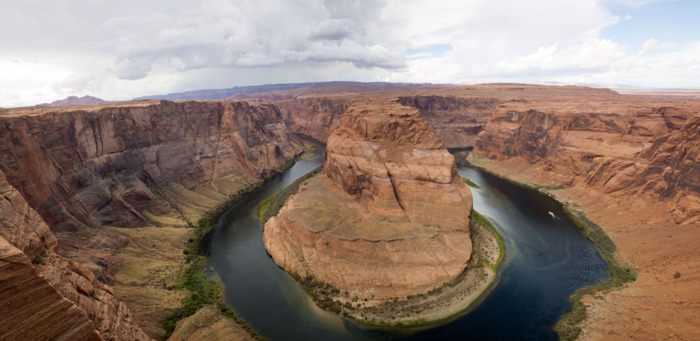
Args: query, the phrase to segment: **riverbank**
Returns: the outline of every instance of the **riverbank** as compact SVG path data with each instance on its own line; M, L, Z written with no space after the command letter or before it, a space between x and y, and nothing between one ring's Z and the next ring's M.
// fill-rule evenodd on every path
M321 146L318 142L304 138L305 146L302 152L291 161L265 178L247 184L216 205L213 209L205 212L198 221L197 225L189 224L194 230L193 237L188 240L182 252L185 256L185 261L179 271L175 284L168 288L173 291L186 293L179 308L164 318L163 323L164 334L163 339L171 337L176 340L182 339L196 334L207 334L215 339L225 331L244 337L241 339L263 339L245 320L238 317L226 304L223 300L222 285L215 273L208 276L206 272L212 273L214 269L205 267L208 242L205 236L213 230L219 217L229 208L249 194L262 186L269 180L291 168L297 161L311 158Z
M470 226L470 232L473 244L472 254L468 267L456 280L421 295L410 296L403 299L389 300L360 300L344 295L339 295L334 298L342 307L342 314L354 319L364 324L383 326L393 326L397 327L408 326L435 325L463 315L475 308L476 304L496 281L498 269L505 256L505 246L502 238L489 221L473 210Z
M528 173L526 165L515 162L498 162L473 155L468 158L471 163L492 174L526 184L566 204L568 208L577 211L580 217L601 226L600 230L614 242L615 250L611 257L623 267L636 273L636 281L623 283L615 288L602 288L595 286L584 288L572 295L573 313L568 316L579 316L575 319L561 319L571 333L567 333L561 338L589 340L597 340L603 338L653 340L662 336L672 339L696 339L700 334L700 327L695 322L700 316L700 294L691 288L696 287L700 273L700 263L695 262L700 256L700 251L696 246L700 239L693 224L678 225L671 222L667 205L639 195L607 195L599 193L583 185L563 186L551 181L543 181L544 175L537 176ZM598 245L604 255L603 248ZM627 276L626 270L622 275Z
M398 299L383 299L361 298L310 277L302 278L295 274L291 274L321 308L343 315L365 325L380 326L418 326L438 323L466 313L474 307L474 303L482 297L495 281L498 269L505 256L505 246L502 238L486 218L473 211L470 227L470 233L474 246L468 267L456 280L421 295L416 295ZM275 215L288 198L297 192L299 185L318 172L318 169L300 178L282 191L275 194L262 203L258 210L259 217L262 225L271 217Z

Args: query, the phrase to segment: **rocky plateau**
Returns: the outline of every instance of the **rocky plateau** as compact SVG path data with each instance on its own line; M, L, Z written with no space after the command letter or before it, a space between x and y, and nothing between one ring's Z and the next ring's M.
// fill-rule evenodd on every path
M667 97L661 92L636 96L585 87L502 84L424 88L347 89L342 86L321 90L311 87L236 96L270 104L235 101L138 101L97 105L0 109L0 270L2 293L0 339L157 339L163 314L181 299L166 289L183 260L182 250L192 231L183 228L232 194L259 182L293 160L304 148L296 132L328 143L324 174L308 180L265 229L265 241L275 261L289 271L312 276L363 297L398 297L433 289L435 284L450 281L466 267L471 247L468 213L471 199L444 147L475 148L466 160L488 170L534 186L583 211L616 242L617 258L637 269L638 279L619 290L584 298L589 316L581 325L582 339L599 340L699 339L700 284L700 104L692 93ZM195 319L179 326L177 338L199 334L193 326L217 312L201 311ZM145 270L133 265L141 261L149 263ZM391 262L403 262L403 269L394 269ZM340 249L328 259L320 255ZM390 223L397 229L381 229Z
M12 281L2 283L17 290L16 295L6 296L8 307L36 305L36 296L42 290L52 295L57 303L48 307L65 311L64 315L34 307L39 317L35 329L25 323L16 324L21 328L7 334L38 339L62 338L82 339L98 337L124 340L158 337L165 308L174 310L179 299L165 288L175 280L185 242L193 233L191 229L183 229L229 196L260 182L266 177L293 161L303 150L302 142L288 131L278 110L272 105L230 101L196 102L142 101L102 105L53 108L39 107L8 110L0 114L0 168L5 196L1 213L5 239L25 254L6 246L8 266L18 267ZM136 326L126 306L114 297L124 299L136 310L138 323L148 327L149 337ZM22 291L20 275L29 277L40 290ZM54 330L45 326L66 316L65 325L57 323ZM30 335L35 330L44 334Z
M328 139L323 174L308 180L275 217L271 218L264 227L264 242L272 258L283 268L302 277L309 276L361 298L399 298L424 293L453 280L465 270L472 250L469 228L472 199L469 189L458 174L454 159L418 111L393 102L354 103L343 115Z

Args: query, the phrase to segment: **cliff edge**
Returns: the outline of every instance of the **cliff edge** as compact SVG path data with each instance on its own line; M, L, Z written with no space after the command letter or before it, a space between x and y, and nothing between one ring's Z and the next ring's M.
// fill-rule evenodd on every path
M57 255L58 241L38 214L30 207L17 190L7 182L4 173L0 172L0 293L0 335L3 339L26 340L149 340L148 336L136 325L127 307L115 299L113 289L97 280L94 274L84 266Z
M416 109L405 107L393 102L376 102L356 103L348 109L329 138L323 174L307 180L296 195L289 199L278 215L267 222L264 229L264 242L272 258L284 269L303 278L312 278L345 291L352 297L386 299L422 294L456 279L466 268L472 249L469 228L472 199L470 191L458 174L454 159L445 149L441 141Z

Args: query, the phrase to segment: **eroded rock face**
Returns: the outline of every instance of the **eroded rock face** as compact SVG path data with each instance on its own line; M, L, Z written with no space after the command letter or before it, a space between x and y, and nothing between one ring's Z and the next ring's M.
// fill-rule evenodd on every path
M584 186L603 194L650 196L662 202L673 202L673 220L677 223L696 221L700 210L698 168L698 114L695 107L655 107L653 103L605 103L597 104L584 103L580 100L555 104L513 104L499 107L494 113L492 121L478 137L474 153L491 159L505 162L515 169L520 169L537 182L548 185Z
M347 110L328 140L323 174L307 181L281 211L265 225L264 240L269 253L278 264L290 272L319 279L360 297L391 298L424 293L456 278L466 267L472 248L469 233L469 222L472 205L471 193L457 172L454 158L448 153L435 133L416 109L385 101L356 104Z
M700 223L700 117L692 117L678 130L661 136L654 140L653 144L640 152L637 160L618 160L604 159L599 161L594 169L586 179L586 185L597 188L601 188L607 192L624 192L636 194L649 194L663 202L670 202L673 221L677 223Z
M96 225L141 226L145 219L139 212L149 204L158 215L173 209L152 191L173 182L201 184L224 194L230 193L233 182L265 176L291 160L301 151L301 144L286 128L278 110L269 105L240 102L151 102L55 111L46 108L41 113L0 117L0 169L7 175L7 179L55 230L73 231Z
M85 267L56 254L57 241L42 218L29 206L16 189L6 182L4 174L0 172L0 293L0 337L9 340L148 340L146 334L133 322L128 308L114 298L112 289L97 280L94 274Z
M473 146L477 135L490 120L494 110L503 100L495 98L461 98L452 96L426 95L408 96L398 98L398 102L404 105L418 108L424 118L436 132L446 147L466 147Z
M334 125L351 104L353 100L352 98L336 97L319 97L317 98L306 98L275 102L275 104L282 114L285 123L292 131L310 136L325 142L331 133Z

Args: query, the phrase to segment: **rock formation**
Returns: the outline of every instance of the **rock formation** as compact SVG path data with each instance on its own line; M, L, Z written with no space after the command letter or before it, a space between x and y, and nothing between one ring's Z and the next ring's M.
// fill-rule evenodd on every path
M92 110L54 112L50 109L37 115L18 115L11 117L0 117L0 167L10 182L55 230L74 230L96 225L132 226L142 224L144 219L138 212L149 205L160 211L172 209L153 193L153 189L162 187L171 182L189 182L207 185L226 194L240 179L263 177L291 160L301 149L301 145L287 130L278 111L270 105L253 105L243 102L188 102L178 103L163 101L96 107Z
M105 249L115 249L127 244L127 238L105 231L86 228L99 225L124 226L144 226L150 223L142 213L146 210L157 215L168 215L185 220L196 221L202 212L189 212L188 203L176 204L179 194L167 195L169 186L174 184L212 196L225 197L248 184L266 176L292 160L302 149L301 143L286 128L277 109L270 105L239 102L185 102L152 101L123 103L103 106L55 109L48 108L18 109L0 117L0 169L6 174L8 182L20 191L27 202L48 222L52 229L66 245L64 249L74 259L86 264L105 281ZM82 239L73 238L75 231L80 231Z
M581 88L558 94L550 88L542 88L539 95L530 95L527 102L502 104L494 113L493 119L479 136L469 161L510 178L537 185L545 185L550 194L584 212L590 220L601 226L617 246L617 259L625 261L637 271L637 280L605 295L603 299L583 298L588 318L581 325L581 340L620 339L654 340L663 337L682 339L697 339L700 334L696 321L700 298L697 288L700 271L697 261L700 257L698 225L700 217L699 145L700 102L624 96ZM679 278L673 277L676 272L684 274Z
M310 136L325 142L332 131L334 125L340 117L352 103L353 99L344 97L315 97L276 102L275 104L279 109L282 114L285 123L292 131Z
M0 337L9 340L148 340L147 336L132 320L128 308L114 298L112 289L97 280L94 274L85 267L56 254L58 243L48 226L24 200L18 191L6 182L4 173L0 172L0 293Z
M38 106L43 106L58 107L63 106L94 105L98 105L107 103L109 102L96 97L85 95L87 96L80 97L74 96L70 96L66 98L61 100L57 100L50 103L41 104Z
M143 226L157 230L157 226L183 227L236 192L256 183L291 162L303 149L302 143L284 125L280 112L272 105L228 101L196 102L141 101L94 106L50 108L40 107L4 110L0 114L0 167L7 185L13 188L12 209L2 212L3 223L13 227L4 237L27 254L24 264L29 264L41 253L44 263L23 268L22 276L43 276L32 282L50 292L72 314L85 320L80 330L87 331L68 335L72 339L87 339L90 333L116 339L139 339L146 336L131 330L131 316L125 306L114 298L112 289L104 283L115 284L118 296L128 301L158 302L158 294L169 295L164 285L149 283L146 291L131 286L125 291L123 283L113 283L115 270L135 264L131 254L124 256L122 247L137 243L133 238L112 228L92 228L101 225L128 227ZM139 312L139 323L156 337L163 309L142 309L137 303L133 310ZM27 298L23 303L36 305L37 297L19 285L12 296ZM44 329L50 330L50 320L33 321L37 333ZM60 239L62 257L54 253ZM74 317L65 317L72 324L78 323ZM177 257L171 257L172 266L177 266ZM155 251L148 256L164 258Z
M496 98L461 98L453 96L425 95L399 97L398 102L404 105L414 107L420 110L422 115L438 135L447 148L474 146L477 135L490 120L494 109L503 101Z
M378 95L378 97L387 97L387 100L396 100L401 104L419 109L423 117L435 131L446 147L469 147L474 145L477 135L490 120L494 109L503 101L495 98L463 98L452 96L430 95L422 95L393 97L386 95ZM367 100L358 95L350 96L341 96L337 95L324 97L306 97L297 99L273 101L280 110L286 124L292 131L311 136L321 141L327 140L340 117L353 102Z
M697 217L700 207L698 198L697 153L698 143L697 118L691 108L647 106L642 103L600 103L597 107L582 103L576 109L576 102L569 102L558 107L550 103L519 103L502 106L495 111L492 120L478 137L474 153L495 160L504 161L529 174L539 182L555 186L566 185L571 186L582 185L601 193L617 193L621 195L648 195L666 202L671 198L678 204L674 210L674 219L678 224Z
M286 270L304 277L311 276L359 297L392 298L424 293L453 280L465 270L472 248L469 232L469 224L472 200L470 191L458 174L453 157L447 152L437 136L417 110L390 101L357 103L347 110L328 140L323 174L308 180L277 215L265 224L264 241L269 253L277 263Z

